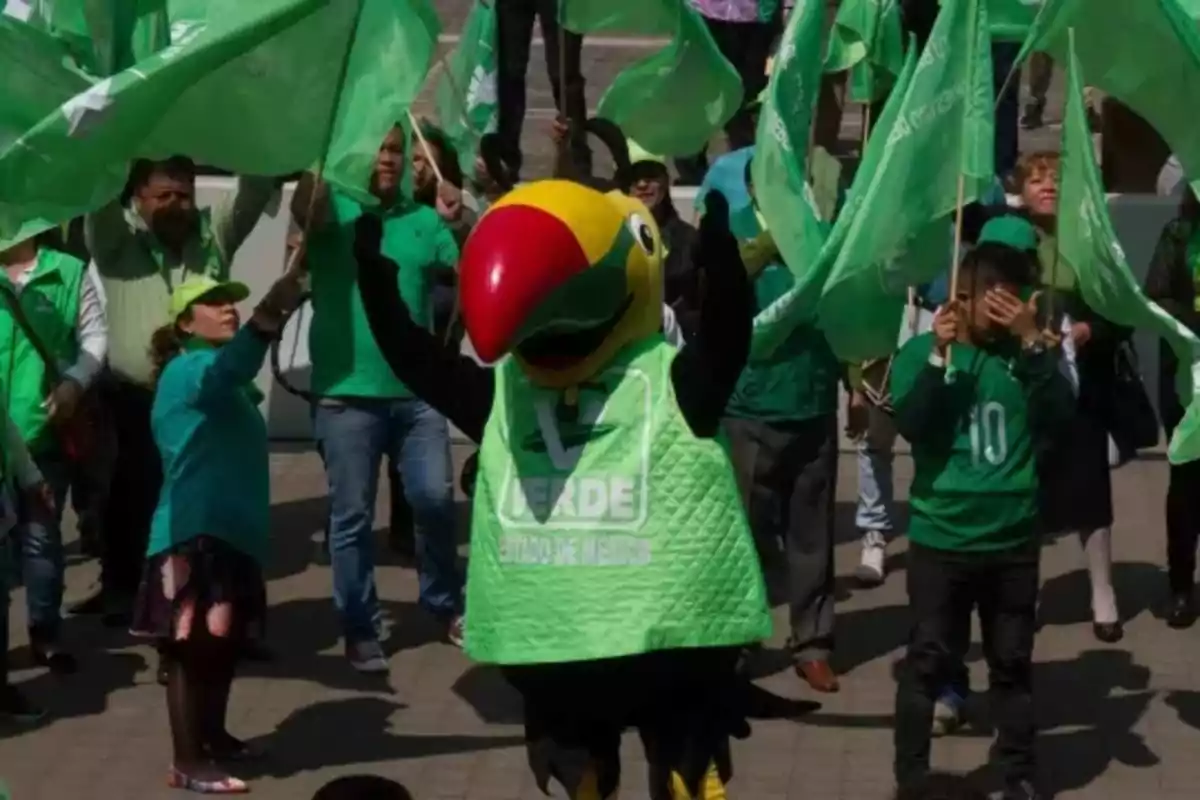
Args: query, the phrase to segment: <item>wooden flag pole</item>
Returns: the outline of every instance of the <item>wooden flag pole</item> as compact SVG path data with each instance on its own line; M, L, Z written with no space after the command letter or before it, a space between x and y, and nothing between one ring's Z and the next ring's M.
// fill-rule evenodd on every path
M867 103L863 105L863 115L861 145L860 160L864 154L871 131L871 104Z

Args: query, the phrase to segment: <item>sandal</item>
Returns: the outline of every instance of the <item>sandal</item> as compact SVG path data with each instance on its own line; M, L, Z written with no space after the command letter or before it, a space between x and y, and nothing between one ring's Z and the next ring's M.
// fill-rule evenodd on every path
M244 794L250 791L247 783L233 776L225 775L217 778L205 779L193 778L173 766L169 770L167 783L169 787L186 790L203 794Z

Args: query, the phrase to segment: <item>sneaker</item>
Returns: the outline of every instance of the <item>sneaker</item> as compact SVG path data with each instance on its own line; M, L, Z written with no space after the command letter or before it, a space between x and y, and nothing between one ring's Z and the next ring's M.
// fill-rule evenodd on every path
M447 639L449 643L461 649L464 645L464 630L465 620L464 615L457 615L450 619L447 628Z
M885 562L886 556L886 542L882 534L877 531L868 531L863 537L860 563L855 572L855 577L862 585L870 587L879 586L884 582L886 574Z
M963 724L962 711L963 701L954 691L946 691L938 700L935 705L932 732L933 737L941 737L950 735L957 731Z
M1020 122L1023 129L1030 130L1035 130L1044 127L1044 112L1045 106L1044 102L1030 102L1026 106Z
M374 640L363 641L347 643L346 653L353 667L360 672L374 674L385 673L389 671L388 662L380 644Z
M18 722L27 724L36 722L46 715L44 711L31 703L16 687L6 684L0 687L0 719L6 718Z

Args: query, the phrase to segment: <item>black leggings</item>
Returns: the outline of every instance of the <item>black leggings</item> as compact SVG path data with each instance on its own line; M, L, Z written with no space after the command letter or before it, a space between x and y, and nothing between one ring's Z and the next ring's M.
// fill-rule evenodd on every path
M168 677L166 692L174 755L175 766L184 771L197 766L238 744L226 730L225 724L230 690L236 667L240 638L216 638L205 630L203 621L199 620L190 640L165 643L160 647Z

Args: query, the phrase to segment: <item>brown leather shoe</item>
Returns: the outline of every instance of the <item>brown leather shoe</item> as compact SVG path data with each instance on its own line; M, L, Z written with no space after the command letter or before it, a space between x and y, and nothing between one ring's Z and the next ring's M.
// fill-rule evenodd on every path
M798 676L807 682L814 691L825 693L835 693L839 691L839 683L836 675L828 662L824 660L803 661L795 664L795 670Z

